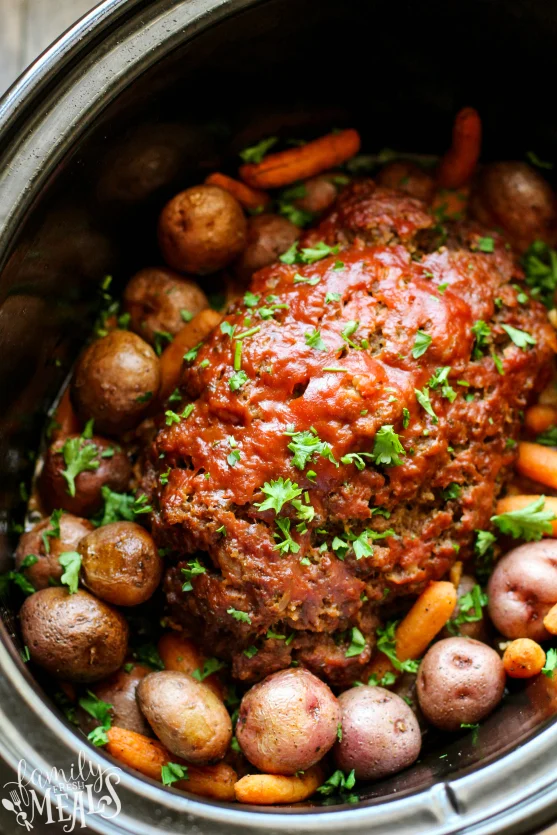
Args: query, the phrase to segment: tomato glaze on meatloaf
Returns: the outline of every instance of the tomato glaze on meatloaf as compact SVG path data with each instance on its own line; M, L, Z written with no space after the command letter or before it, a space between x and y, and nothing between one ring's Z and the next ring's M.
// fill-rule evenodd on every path
M523 297L522 271L502 237L464 221L440 225L419 201L364 180L347 187L328 216L279 262L256 273L246 296L231 305L220 327L186 358L175 419L162 416L143 479L154 504L153 533L159 545L168 548L171 562L165 581L169 618L195 633L209 653L231 661L233 676L250 682L295 662L339 686L361 678L374 651L376 627L397 597L417 595L429 580L443 578L455 560L471 557L476 530L489 528L496 500L513 465L521 411L545 381L556 338L541 304Z

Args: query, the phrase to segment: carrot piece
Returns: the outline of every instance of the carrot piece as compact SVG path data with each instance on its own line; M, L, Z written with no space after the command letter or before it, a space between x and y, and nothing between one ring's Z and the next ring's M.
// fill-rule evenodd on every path
M534 434L540 434L557 425L557 407L550 405L536 404L528 409L525 414L525 425L528 430Z
M480 155L482 130L480 116L474 108L466 107L459 111L454 122L451 147L441 160L437 172L437 181L440 186L446 188L459 188L468 182L474 173Z
M520 442L518 446L518 457L516 465L516 469L520 474L549 487L557 490L557 450L543 445L529 442Z
M398 626L395 633L397 658L401 661L420 658L429 644L437 634L445 625L451 616L457 603L457 595L453 582L441 581L431 583L421 594ZM382 653L378 653L369 668L369 672L381 679L386 672L397 672L388 657Z
M441 188L436 191L433 200L431 211L437 213L445 218L459 219L466 214L469 194L469 188L466 187L458 190Z
M166 669L185 673L191 676L196 669L202 671L206 659L192 640L176 632L168 632L161 637L158 643L158 651ZM204 679L204 683L208 685L219 697L223 697L224 689L216 674L212 674Z
M71 434L75 434L81 432L81 425L72 405L70 395L70 387L68 386L65 390L53 415L54 427L51 437L53 441L63 438Z
M555 379L540 393L539 398L539 404L544 405L549 405L557 408L557 385Z
M182 765L187 769L187 778L174 783L173 787L206 797L227 800L234 800L234 785L237 780L236 772L223 762L213 766L192 766L173 754L161 743L136 732L114 726L107 731L108 742L106 746L107 752L120 762L152 779L161 781L161 768L170 762Z
M299 776L288 776L269 774L246 775L237 782L234 787L237 800L243 803L262 805L287 804L303 801L310 797L323 782L323 772L320 766L314 766Z
M451 567L449 577L451 582L457 590L462 577L463 571L463 565L462 561L458 561Z
M205 183L219 187L228 192L246 209L256 210L269 204L270 200L269 196L263 191L251 188L246 184L225 175L219 172L214 172L205 179Z
M165 349L160 356L161 387L159 393L159 398L164 399L170 395L179 382L182 370L184 354L206 338L209 334L219 323L222 317L214 310L207 308L199 313L179 331L172 342Z
M540 673L546 662L546 654L540 645L536 642L527 638L521 639L513 640L505 650L503 657L503 665L508 676L512 678L530 678Z
M358 131L349 129L326 135L304 145L266 156L261 162L256 164L248 163L240 167L240 176L249 186L260 189L277 188L311 177L337 166L354 156L359 151L361 142Z
M546 615L543 621L544 626L549 633L553 635L557 635L557 604L555 604L549 611Z
M504 497L497 502L496 513L498 515L512 511L519 510L539 499L540 495L532 495L518 494ZM546 496L545 501L544 510L548 510L553 512L557 517L557 497L550 497ZM551 533L544 534L544 536L553 536L557 537L557 519L551 523L553 529Z

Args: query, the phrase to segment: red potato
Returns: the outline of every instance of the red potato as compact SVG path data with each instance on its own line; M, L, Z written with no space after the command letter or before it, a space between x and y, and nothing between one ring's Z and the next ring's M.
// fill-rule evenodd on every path
M166 670L149 674L138 684L137 695L140 708L158 738L171 752L196 765L208 765L222 759L228 750L232 736L231 720L222 700L205 684L184 673Z
M506 637L511 639L528 638L538 642L546 640L551 636L544 626L543 620L557 600L557 540L548 538L537 542L527 543L512 550L497 563L488 583L488 608L490 617L497 629Z
M110 713L113 725L148 736L152 736L151 728L140 711L136 696L138 684L144 677L152 672L151 668L138 664L131 664L131 669L127 670L125 665L107 678L91 686L91 690L97 698L112 706ZM80 707L78 713L81 727L87 734L100 723L94 719Z
M434 178L415 163L410 161L404 161L400 160L389 163L379 172L376 178L378 185L395 189L427 203L432 201L436 186Z
M334 744L340 719L340 710L338 702L328 686L306 669L286 669L271 675L250 689L242 699L236 731L236 735L243 752L249 761L264 773L291 775L309 768L320 760Z
M89 521L67 513L63 513L59 520L60 537L51 535L56 531L56 527L51 517L44 519L27 532L20 538L15 557L16 569L20 568L26 556L31 554L38 557L38 561L24 570L24 574L36 590L47 588L54 582L59 581L64 570L59 561L59 557L62 553L76 550L81 539L93 530L93 526Z
M421 735L418 722L412 710L401 697L381 687L363 685L343 692L339 697L341 711L342 737L336 744L334 750L335 762L340 769L347 773L354 769L356 778L364 780L377 779L395 773L412 764L418 758L421 748Z
M276 261L300 236L301 230L287 219L278 215L270 214L264 214L250 218L248 224L246 245L240 257L235 264L234 268L237 275L242 279L246 280L250 278L254 272Z
M336 199L338 192L337 186L334 179L340 175L331 174L322 174L304 181L302 185L305 192L303 196L294 199L293 203L298 209L315 214L320 214L330 207Z
M428 721L437 727L449 731L456 731L464 724L476 724L488 715L497 705L503 696L505 685L505 673L502 661L496 651L487 645L473 639L456 637L438 641L427 652L420 665L417 681L417 692L421 710Z
M103 504L102 487L106 486L117 493L127 491L131 475L131 467L127 455L118 444L96 435L89 439L83 438L79 435L72 435L54 442L47 451L39 480L39 492L47 510L62 509L77 516L92 516ZM83 469L75 476L74 487L68 479L68 474L71 470L72 462L78 462L81 454L91 446L96 451L87 465L89 469Z

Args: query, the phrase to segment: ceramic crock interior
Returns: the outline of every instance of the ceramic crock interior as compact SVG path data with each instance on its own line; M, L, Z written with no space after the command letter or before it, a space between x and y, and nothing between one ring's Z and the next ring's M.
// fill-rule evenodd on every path
M129 85L98 117L92 129L77 142L41 192L11 249L0 283L0 388L3 404L0 428L0 510L3 527L1 560L7 568L14 546L13 528L24 514L20 483L30 480L32 458L47 411L78 349L88 335L99 300L99 281L110 273L117 288L139 267L159 262L155 233L157 212L170 195L216 169L234 170L239 149L266 135L309 138L330 127L355 126L362 134L364 151L375 152L384 147L438 153L449 141L451 120L458 108L469 103L480 109L485 129L484 158L523 158L527 149L550 157L557 133L557 121L543 81L552 77L557 10L544 2L472 0L465 4L434 2L373 3L368 0L268 0L226 19L175 50ZM542 728L553 711L545 680L528 688L517 688L483 727L475 745L469 735L451 740L429 739L426 753L412 769L363 791L362 796L387 798L428 787L437 780L458 776L498 757ZM126 173L131 157L143 160L130 175ZM211 277L202 283L211 292Z

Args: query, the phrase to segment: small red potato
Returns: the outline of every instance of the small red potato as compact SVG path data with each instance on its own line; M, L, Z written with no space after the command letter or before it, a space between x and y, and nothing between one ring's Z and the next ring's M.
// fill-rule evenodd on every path
M458 730L462 724L476 724L488 715L495 708L502 698L505 686L505 673L502 661L496 651L487 645L472 639L455 637L438 641L427 652L420 665L417 681L417 694L422 711L429 722L439 728L449 731Z
M248 222L247 239L245 248L235 265L235 272L242 279L249 279L254 272L274 262L300 237L301 229L284 217L272 214L264 214L250 218Z
M119 521L97 528L82 539L78 550L82 557L81 572L84 585L101 599L118 606L136 606L148 600L157 588L161 578L163 569L163 561L151 535L137 523L126 521Z
M240 204L230 193L215 185L198 185L179 193L166 204L160 216L158 230L159 244L166 263L179 272L201 275L213 273L225 267L242 252L246 241L247 223Z
M335 762L340 769L347 773L354 769L356 778L364 780L380 778L395 773L412 764L418 758L421 747L421 734L418 722L412 710L400 696L381 687L363 685L343 692L338 699L341 709L342 738L336 743L334 750Z
M81 419L85 421L94 418L96 430L110 434L118 434L134 427L140 422L158 392L160 384L160 372L158 359L152 348L136 334L123 330L113 330L103 337L94 341L85 349L78 362L72 384L72 400Z
M327 685L307 670L302 668L282 670L269 676L249 690L242 699L236 731L236 736L244 754L251 763L265 773L292 775L299 771L304 771L321 760L334 744L340 719L340 708L337 700Z
M549 639L550 635L543 623L545 617L557 600L557 540L548 538L540 541L528 543L513 549L498 561L490 578L487 591L489 600L488 607L490 618L499 632L509 639L530 638L537 642Z
M330 207L336 199L338 192L335 182L335 177L340 176L331 173L318 175L303 182L303 186L305 194L293 201L294 205L299 209L314 214L320 214Z
M138 664L131 664L129 671L126 665L107 678L91 686L91 690L97 698L113 706L110 712L113 725L151 737L153 735L150 727L140 711L136 696L138 684L144 677L152 672L151 668ZM79 707L78 712L81 728L87 734L100 723Z
M130 328L151 344L156 344L157 334L169 334L174 337L181 329L185 322L189 321L198 313L209 306L207 296L195 282L164 267L149 267L139 271L129 281L124 292L124 308L130 315Z
M475 184L470 201L470 211L473 217L488 227L502 229L505 236L517 251L522 252L538 238L553 246L557 238L557 202L550 186L536 170L526 163L513 161L490 163L482 169Z
M62 553L76 550L80 540L94 529L92 524L87 520L68 513L64 513L60 516L59 523L60 537L54 536L55 528L51 516L44 519L27 532L22 535L19 541L15 556L16 569L20 568L26 556L31 555L38 557L38 561L22 571L36 590L47 588L54 582L58 581L64 572L58 558Z
M123 616L117 611L82 589L70 595L65 587L51 587L39 591L26 598L20 611L20 619L23 641L29 650L31 660L52 675L70 681L87 683L103 679L121 666L126 655L128 640L128 625Z
M386 164L379 172L375 181L381 186L395 189L427 203L432 201L435 189L435 181L433 177L413 162L400 160Z
M131 473L131 468L128 457L118 444L95 435L90 440L78 435L71 435L54 442L47 451L39 481L39 492L47 510L62 509L77 516L92 516L103 504L102 487L106 485L115 492L123 492L128 489ZM76 475L72 485L67 476L71 470L72 462L78 461L86 447L94 447L95 455L91 454L87 469L83 469Z
M158 738L174 754L196 765L207 765L222 759L226 753L232 737L232 724L228 713L221 699L205 684L184 673L166 670L151 673L140 682L137 689L137 695L140 708Z

